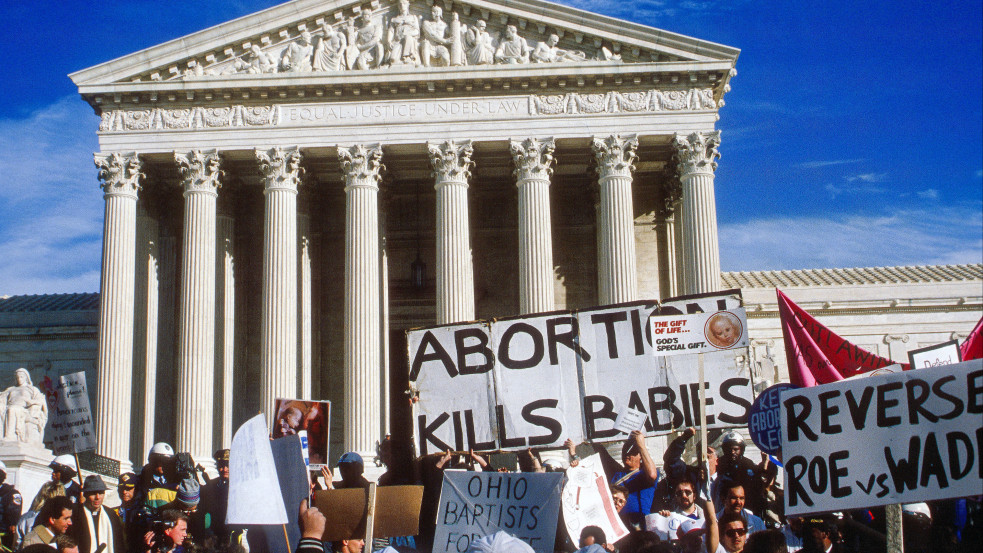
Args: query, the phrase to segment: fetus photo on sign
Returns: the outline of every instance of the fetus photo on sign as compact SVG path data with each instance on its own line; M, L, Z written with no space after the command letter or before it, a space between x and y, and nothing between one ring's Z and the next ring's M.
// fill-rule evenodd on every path
M705 331L705 335L709 343L718 348L725 349L729 348L735 344L741 339L743 332L743 326L737 316L727 311L721 311L710 317L707 321Z

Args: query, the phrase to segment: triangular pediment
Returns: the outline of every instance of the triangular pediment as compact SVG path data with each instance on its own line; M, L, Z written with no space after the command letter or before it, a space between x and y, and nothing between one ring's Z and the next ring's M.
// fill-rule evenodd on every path
M638 64L659 64L733 66L739 52L733 48L552 3L535 0L406 1L401 1L296 0L75 73L70 76L84 94L112 90L155 87L154 83L193 82L271 86L309 83L320 77L325 83L338 82L339 77L377 79L386 73L394 78L449 75L465 71L501 73L505 70L540 72L569 68L570 75L590 75L591 68Z

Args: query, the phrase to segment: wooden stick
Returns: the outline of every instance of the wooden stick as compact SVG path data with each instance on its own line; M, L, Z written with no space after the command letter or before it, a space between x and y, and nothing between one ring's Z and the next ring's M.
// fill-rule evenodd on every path
M699 384L700 426L701 443L699 449L699 461L701 468L706 462L706 456L708 444L707 439L706 395L705 390L705 378L704 355L701 351L698 355L698 376Z
M375 504L377 484L373 482L370 482L368 490L368 495L366 509L367 509L366 518L365 541L366 546L371 552L374 529Z

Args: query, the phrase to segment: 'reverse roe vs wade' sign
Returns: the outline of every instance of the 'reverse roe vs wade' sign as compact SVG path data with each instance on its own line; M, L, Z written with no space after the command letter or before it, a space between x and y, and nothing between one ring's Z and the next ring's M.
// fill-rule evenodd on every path
M706 313L738 309L741 305L739 290L681 298L661 303L643 302L501 320L418 329L407 332L411 385L420 400L414 404L416 446L420 455L447 450L516 450L531 447L561 447L565 439L599 441L624 439L625 434L614 427L619 415L630 409L646 414L643 431L652 436L699 424L698 355L694 354L663 357L653 349L649 316ZM746 355L746 347L705 354L705 385L709 427L744 426L753 397L748 372L736 362L737 355Z
M782 450L784 459L786 514L793 515L979 495L983 487L983 359L958 364L843 381L819 386L784 391L781 396Z

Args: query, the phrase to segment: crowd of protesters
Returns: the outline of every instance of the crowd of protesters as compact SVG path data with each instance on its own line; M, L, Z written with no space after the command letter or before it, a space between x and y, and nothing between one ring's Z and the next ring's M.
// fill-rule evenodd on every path
M736 432L724 433L718 449L703 446L702 463L683 460L697 431L689 427L669 443L660 465L652 457L641 432L633 432L622 446L620 463L599 445L580 445L599 454L609 482L613 504L630 534L611 544L598 526L586 526L576 544L567 537L561 514L555 541L555 551L591 553L772 553L802 551L806 553L867 553L887 550L884 508L797 518L784 516L776 460L764 454L757 463L745 456L745 440ZM153 446L146 465L138 472L119 475L117 491L121 504L113 509L103 505L108 487L98 474L79 479L73 456L59 456L51 464L51 476L25 510L18 492L3 481L7 472L0 462L0 517L3 523L3 546L6 551L77 553L185 553L265 551L245 528L226 525L229 493L229 449L214 453L217 476L209 478L187 453L177 453L166 443ZM564 471L580 462L577 444L567 440L564 461L528 449L518 455L514 466L493 466L492 457L475 452L445 452L400 462L387 435L378 452L386 470L378 485L423 484L419 535L365 542L357 537L329 544L321 543L326 517L305 501L298 507L301 532L297 553L360 553L388 548L402 553L431 552L444 470L549 472ZM904 506L905 552L977 552L983 542L983 510L979 497ZM339 459L336 474L326 468L311 474L312 489L368 488L362 457L350 451ZM495 534L473 542L470 550L480 553L533 553L527 544L508 536ZM654 531L652 514L676 521L669 534Z

